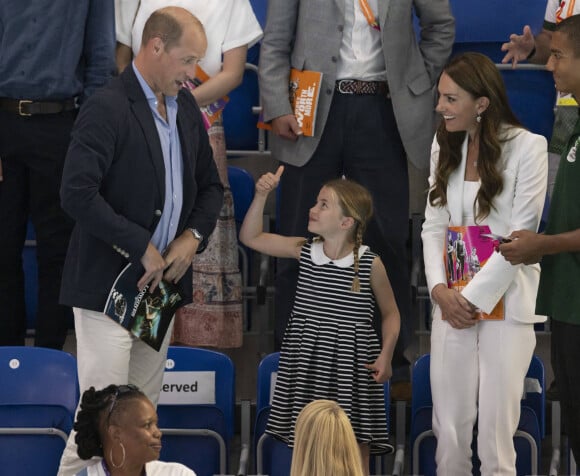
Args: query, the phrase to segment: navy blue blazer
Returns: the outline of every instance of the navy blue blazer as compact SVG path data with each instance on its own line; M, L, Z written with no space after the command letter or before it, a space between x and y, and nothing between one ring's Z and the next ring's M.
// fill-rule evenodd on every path
M160 218L165 196L165 171L160 141L150 107L133 69L130 65L122 74L91 96L81 108L73 129L71 142L65 161L61 190L61 206L76 222L72 235L63 271L60 299L61 304L102 312L110 289L117 275L129 261L140 267L140 262ZM179 94L177 122L183 157L183 206L177 231L178 235L190 227L196 228L205 238L198 251L205 247L205 242L215 226L223 200L223 190L199 108L189 91L182 90ZM185 298L183 304L191 302L191 268L178 284Z

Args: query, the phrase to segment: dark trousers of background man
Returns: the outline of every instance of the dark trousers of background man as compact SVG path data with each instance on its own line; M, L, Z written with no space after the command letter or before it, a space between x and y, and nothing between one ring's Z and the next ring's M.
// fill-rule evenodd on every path
M580 463L580 401L579 397L580 393L580 325L569 324L553 319L551 319L551 362L557 384L562 412L563 431L568 435L570 446L573 452L575 461Z
M280 184L279 229L281 234L289 236L308 236L307 230L309 210L315 203L319 190L325 182L343 175L365 186L373 197L374 215L362 242L380 256L384 264L395 295L401 316L401 331L393 359L393 382L400 380L409 380L409 361L402 355L408 343L410 321L410 293L409 266L406 246L409 232L409 188L407 162L396 124L390 100L383 95L345 95L335 92L326 124L318 147L313 157L302 167L286 166ZM282 338L293 304L298 272L297 260L279 259L276 279L276 326L275 331L276 349L280 348ZM381 316L375 311L374 325L380 337Z
M70 132L76 116L76 111L23 117L13 112L0 111L0 155L3 171L3 180L0 185L0 345L23 345L26 331L26 320L22 255L29 216L35 228L37 244L38 280L38 310L36 320L35 346L61 349L66 337L68 324L72 319L71 310L58 304L62 270L72 227L72 220L65 215L60 206L59 192L64 160L70 139Z

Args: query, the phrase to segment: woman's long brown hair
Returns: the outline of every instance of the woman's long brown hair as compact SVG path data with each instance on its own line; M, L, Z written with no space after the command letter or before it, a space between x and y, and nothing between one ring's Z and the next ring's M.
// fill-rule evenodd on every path
M481 115L479 135L479 151L477 167L481 182L474 205L474 215L478 221L488 216L493 206L493 198L503 190L503 180L498 165L501 154L501 129L504 125L519 127L523 127L511 109L502 77L493 62L486 56L480 53L468 52L454 57L444 69L445 73L460 87L471 95L475 99L486 96L489 100L489 106ZM466 136L467 131L448 132L442 120L437 130L437 140L440 146L439 159L435 175L435 182L428 196L430 204L434 206L445 206L447 202L446 190L450 174L460 166L462 158L461 148Z

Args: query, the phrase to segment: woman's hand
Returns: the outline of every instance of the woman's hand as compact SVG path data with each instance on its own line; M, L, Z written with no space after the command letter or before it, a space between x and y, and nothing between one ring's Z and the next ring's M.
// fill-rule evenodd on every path
M444 284L439 284L433 288L432 293L433 298L441 308L443 320L447 320L453 328L460 329L468 328L474 326L478 321L478 316L475 307L456 290L447 288Z

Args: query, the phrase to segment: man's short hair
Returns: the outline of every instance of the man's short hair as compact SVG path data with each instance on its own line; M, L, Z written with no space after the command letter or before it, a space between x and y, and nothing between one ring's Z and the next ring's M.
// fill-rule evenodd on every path
M168 50L179 43L183 32L183 27L174 16L161 10L157 10L151 14L145 24L142 36L142 46L144 46L153 38L158 37L163 41L165 50Z
M556 25L555 31L565 34L568 38L571 44L573 52L575 57L580 58L580 14L569 17Z

